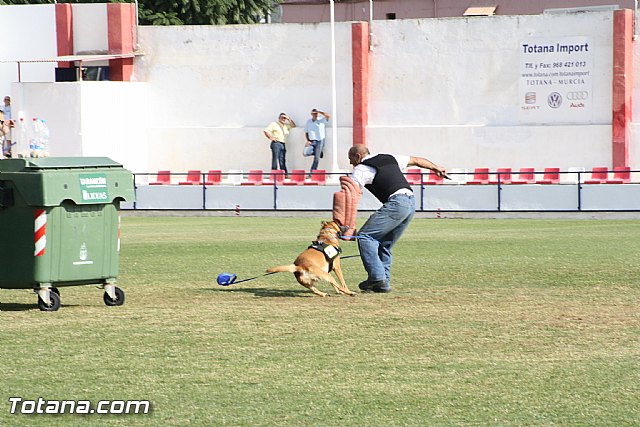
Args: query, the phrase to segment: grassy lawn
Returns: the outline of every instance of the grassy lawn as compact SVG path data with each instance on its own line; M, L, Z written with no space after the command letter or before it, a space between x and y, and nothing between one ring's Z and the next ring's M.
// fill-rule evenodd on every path
M25 290L0 290L0 358L5 361L0 380L0 426L90 425L307 426L552 426L632 426L640 423L640 221L625 220L477 220L415 219L396 247L391 295L361 294L356 297L335 296L329 283L318 286L333 296L321 299L299 285L291 274L282 273L223 288L214 283L219 272L237 273L239 280L262 274L267 267L289 263L314 239L320 227L320 218L155 218L123 217L120 286L126 291L126 304L109 308L102 303L102 290L89 286L61 288L62 308L53 314L38 311L34 294ZM10 415L10 396L31 400L151 400L152 412L145 415ZM365 276L359 258L342 261L348 286L354 291ZM343 255L357 254L357 244L345 241Z

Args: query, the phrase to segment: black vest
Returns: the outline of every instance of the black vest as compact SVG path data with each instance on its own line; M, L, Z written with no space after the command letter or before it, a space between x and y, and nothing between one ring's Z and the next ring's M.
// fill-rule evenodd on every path
M372 167L376 169L376 174L372 183L364 186L381 202L385 203L388 199L390 195L401 189L405 189L412 190L410 185L401 171L397 161L393 156L386 154L379 154L361 162L363 164Z

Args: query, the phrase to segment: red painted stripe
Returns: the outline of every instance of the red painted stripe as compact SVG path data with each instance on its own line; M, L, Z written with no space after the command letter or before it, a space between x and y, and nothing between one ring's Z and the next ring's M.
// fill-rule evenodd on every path
M46 237L46 220L38 229L34 231L34 241L37 249L37 242ZM41 209L34 209L34 218L37 222L37 219L45 214L45 210ZM38 257L44 255L46 247L46 244L41 250L35 253L35 256Z
M369 24L365 22L352 23L352 67L353 89L353 144L367 144L368 109L369 97L370 50L369 39Z
M35 237L35 241L39 240L42 237L46 235L46 227L44 226L36 230L34 235Z
M633 64L633 11L626 9L614 11L613 44L613 73L612 108L612 167L618 167L629 166L630 128L632 116Z
M108 35L108 45L109 53L133 53L136 41L136 30L135 7L135 3L107 3ZM110 72L109 76L111 81L130 81L133 73L133 58L110 60Z
M55 5L56 23L56 30L57 52L58 56L70 55L74 54L73 35L73 22L72 5L67 3L59 3ZM70 67L72 63L66 62L59 62L58 67Z

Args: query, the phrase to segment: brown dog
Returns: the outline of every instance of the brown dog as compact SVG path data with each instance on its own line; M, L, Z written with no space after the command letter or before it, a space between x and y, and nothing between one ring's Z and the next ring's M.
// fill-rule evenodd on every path
M322 227L316 241L308 248L297 257L293 264L269 268L266 271L270 273L275 272L292 272L300 284L309 289L315 294L324 297L328 294L318 290L314 285L320 280L325 280L332 284L337 293L355 296L356 294L348 289L345 283L340 264L340 244L339 237L340 229L337 223L333 221L322 221ZM335 280L330 273L333 269L340 282L340 286Z

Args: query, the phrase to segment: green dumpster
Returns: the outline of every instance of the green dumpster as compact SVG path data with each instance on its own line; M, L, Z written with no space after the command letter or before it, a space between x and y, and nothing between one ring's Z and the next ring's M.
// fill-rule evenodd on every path
M38 295L38 307L44 311L56 311L61 304L58 287L99 283L104 289L103 301L110 306L123 305L125 293L116 286L119 261L119 205L121 201L132 201L134 197L132 174L121 165L107 158L69 157L0 160L0 221L2 233L0 240L0 289L34 289Z

